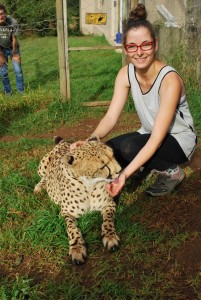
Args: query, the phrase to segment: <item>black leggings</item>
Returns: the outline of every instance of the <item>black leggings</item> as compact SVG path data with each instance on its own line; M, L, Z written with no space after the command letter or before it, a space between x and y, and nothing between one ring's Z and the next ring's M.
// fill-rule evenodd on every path
M176 165L185 163L188 160L185 154L176 139L169 134L167 134L161 145L152 157L148 160L144 166L145 167L150 170L155 169L159 171L163 171L171 167L176 167ZM106 144L110 146L113 149L116 160L118 161L122 168L125 168L133 159L143 147L147 142L151 134L141 134L137 132L132 132L134 133L129 133L118 136L107 141Z

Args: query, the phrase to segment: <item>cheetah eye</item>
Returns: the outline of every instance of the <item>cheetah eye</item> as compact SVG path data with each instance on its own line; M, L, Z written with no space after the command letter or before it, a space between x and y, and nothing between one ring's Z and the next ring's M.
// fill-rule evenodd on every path
M104 170L102 169L107 168L107 166L105 163L101 168L100 166L100 170Z
M68 162L71 166L73 164L74 158L73 156L70 156L68 160Z

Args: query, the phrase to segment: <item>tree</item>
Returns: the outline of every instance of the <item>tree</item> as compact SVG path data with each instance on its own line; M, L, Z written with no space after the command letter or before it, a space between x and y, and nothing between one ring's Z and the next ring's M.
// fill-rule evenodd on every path
M31 34L43 36L46 35L56 35L56 11L55 0L47 0L43 1L39 0L33 0L29 1L25 0L5 0L4 4L7 10L7 14L11 15L13 17L18 21L19 25L19 29L23 35ZM79 32L79 0L67 0L68 10L68 17L69 33L71 34Z

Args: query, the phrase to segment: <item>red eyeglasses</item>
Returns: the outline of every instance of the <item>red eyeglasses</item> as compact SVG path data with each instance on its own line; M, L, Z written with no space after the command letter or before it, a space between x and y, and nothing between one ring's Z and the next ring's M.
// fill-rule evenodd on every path
M154 41L150 42L145 42L140 45L136 45L135 43L131 43L124 46L124 47L128 53L132 53L137 51L139 47L142 51L147 51L152 49L154 44Z

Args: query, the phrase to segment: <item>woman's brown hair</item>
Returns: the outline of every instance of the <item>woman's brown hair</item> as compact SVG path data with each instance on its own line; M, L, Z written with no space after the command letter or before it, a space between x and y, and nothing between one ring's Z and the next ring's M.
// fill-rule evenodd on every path
M126 44L126 40L128 31L135 28L136 29L142 27L143 27L147 28L155 44L155 33L152 25L147 19L147 14L148 16L145 6L142 4L138 4L136 8L131 10L130 15L129 13L129 18L128 20L124 22L123 39L122 41L124 45Z

